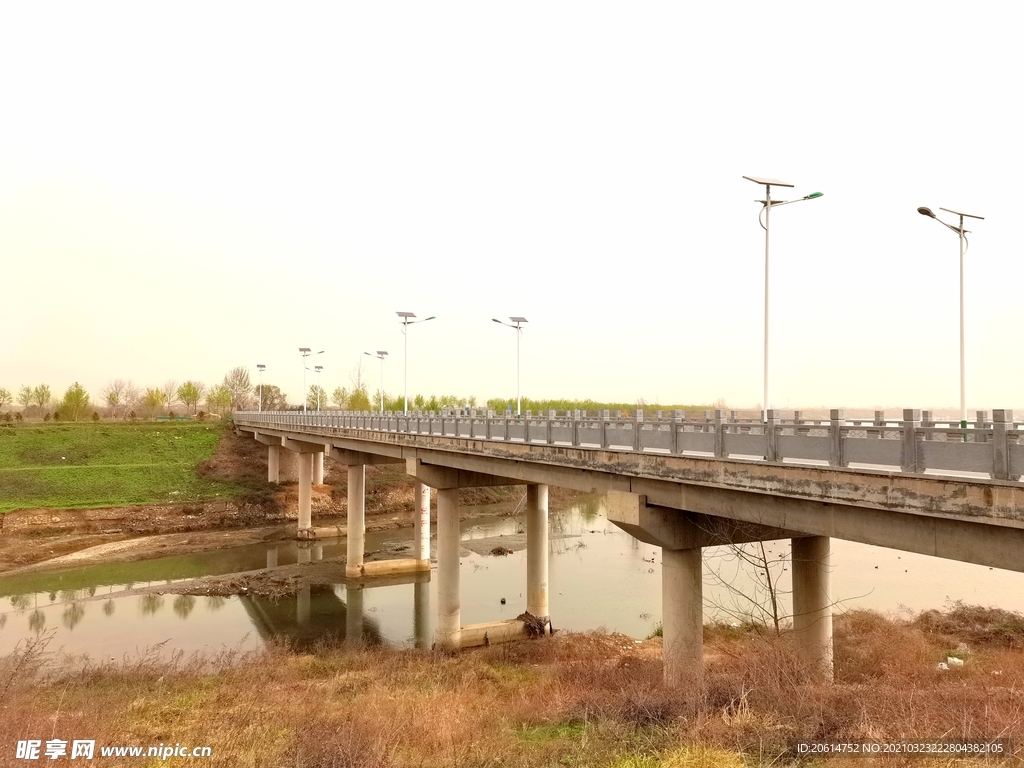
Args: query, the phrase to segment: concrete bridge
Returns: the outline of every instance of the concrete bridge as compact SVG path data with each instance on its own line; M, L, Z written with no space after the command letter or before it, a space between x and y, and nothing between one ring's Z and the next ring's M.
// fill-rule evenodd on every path
M321 482L325 455L348 466L349 524L347 573L354 578L404 570L429 569L429 488L437 489L438 614L435 641L452 648L505 639L523 629L512 622L461 626L459 597L459 488L519 484L527 485L527 611L548 621L547 488L552 485L609 495L611 520L640 540L662 548L665 682L679 684L702 661L702 549L709 545L792 538L793 628L806 659L829 675L833 659L829 553L832 537L1024 572L1024 425L1014 423L1012 411L979 412L973 424L936 422L928 411L906 410L897 422L877 411L872 420L846 420L842 410L833 410L825 422L768 411L766 420L742 420L718 410L691 419L678 412L647 418L639 410L630 417L578 412L519 418L485 412L412 414L248 412L234 414L235 428L268 446L268 480L278 481L282 449L299 463L299 537L310 534L310 483ZM417 481L418 513L414 533L413 560L363 564L364 466L400 462Z

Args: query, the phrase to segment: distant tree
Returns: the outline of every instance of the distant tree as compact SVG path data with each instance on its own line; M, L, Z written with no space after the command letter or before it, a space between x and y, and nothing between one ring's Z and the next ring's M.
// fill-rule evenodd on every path
M182 384L177 390L177 397L186 407L186 414L189 408L195 409L195 407L205 392L205 384L200 383L189 380Z
M211 386L207 391L205 400L208 411L223 415L231 408L232 400L231 392L226 385L219 385Z
M365 366L362 358L359 358L356 365L349 371L349 378L353 388L353 390L366 390L367 386L365 380Z
M413 400L413 405L418 409L423 409L426 401L423 395L417 394Z
M251 394L253 389L248 370L243 366L238 366L224 375L223 386L227 388L231 395L231 409L239 410L247 408L251 402Z
M107 384L101 391L101 396L104 402L111 410L111 416L118 419L119 413L119 407L123 405L125 390L127 385L125 381L120 379L115 379Z
M90 408L90 399L88 394L78 382L74 382L66 391L63 398L60 403L59 410L62 418L75 421L78 421L80 417L84 416Z
M328 404L327 392L321 387L317 385L310 385L307 397L307 408L311 410L321 409Z
M149 416L151 416L165 405L165 396L159 388L148 388L145 394L142 398L142 404L146 409Z
M17 402L25 408L29 407L32 403L33 393L32 388L28 386L23 386L18 390Z
M31 401L41 409L44 409L50 401L52 396L48 385L40 384L32 389Z
M350 394L347 388L343 387L337 387L331 395L331 399L337 407L342 409L346 408Z
M288 407L286 395L277 386L265 383L263 386L262 405L262 410L286 410Z
M160 390L164 396L164 405L169 408L178 400L178 396L179 388L177 384L174 380L167 380L163 385Z
M129 380L125 384L125 388L122 397L122 403L123 411L132 412L140 405L142 398L139 388Z
M12 403L12 395L10 391L4 388L0 388L0 409Z
M371 410L371 405L369 397L365 387L361 387L350 394L348 402L348 409L355 411L366 411Z

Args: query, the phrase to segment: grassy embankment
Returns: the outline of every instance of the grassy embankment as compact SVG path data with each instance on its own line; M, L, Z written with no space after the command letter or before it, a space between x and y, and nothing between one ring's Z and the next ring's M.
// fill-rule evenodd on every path
M248 489L244 484L201 477L197 471L198 465L212 456L225 427L220 424L180 422L97 423L29 425L0 429L0 512L36 507L76 509L135 504L177 502L233 497Z
M817 683L798 662L787 637L767 640L751 630L705 627L706 672L678 690L664 689L658 640L637 645L622 636L570 634L450 655L438 652L323 647L314 655L296 655L278 648L247 659L226 655L218 661L161 663L148 656L39 677L33 672L39 659L19 654L0 661L0 765L12 760L15 740L30 738L95 738L98 744L179 744L212 746L211 766L418 766L605 766L616 768L769 766L992 765L998 761L927 759L794 761L788 747L792 739L1024 738L1024 622L1016 614L959 606L945 614L930 612L911 620L896 622L862 610L836 618L836 683ZM962 668L940 673L935 664L952 652L966 660Z

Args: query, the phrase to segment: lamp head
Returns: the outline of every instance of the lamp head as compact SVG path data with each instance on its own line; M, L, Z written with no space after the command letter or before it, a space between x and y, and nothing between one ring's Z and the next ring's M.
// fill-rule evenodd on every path
M492 318L492 320L493 322L501 324L503 322L496 318Z
M823 192L817 191L806 195L803 199L807 200L819 198L823 196Z
M927 207L917 207L918 214L919 213L934 219L935 215L931 209Z
M426 321L436 319L436 316L431 316L427 318L426 317L424 321Z

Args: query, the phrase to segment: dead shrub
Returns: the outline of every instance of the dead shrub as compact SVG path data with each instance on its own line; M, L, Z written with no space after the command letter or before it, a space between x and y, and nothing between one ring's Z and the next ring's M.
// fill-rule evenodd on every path
M937 661L944 660L941 647L928 637L920 629L867 610L855 610L836 618L834 626L835 678L839 682L856 684L882 680L899 680L905 683L912 681L920 682L933 677Z

